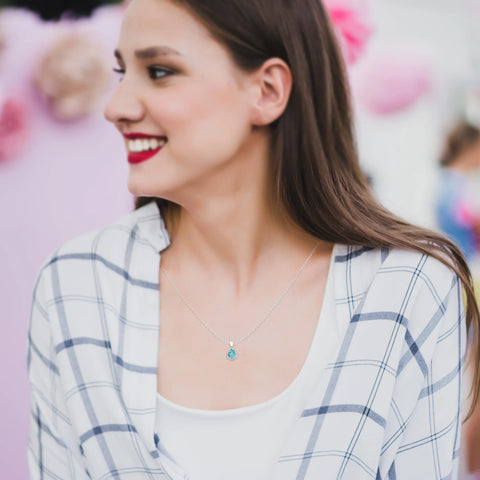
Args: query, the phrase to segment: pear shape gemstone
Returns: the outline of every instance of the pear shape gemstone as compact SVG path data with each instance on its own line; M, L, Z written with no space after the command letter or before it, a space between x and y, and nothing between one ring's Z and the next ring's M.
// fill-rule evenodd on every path
M237 358L237 354L236 350L232 347L228 350L227 355L228 359L231 360L235 360Z

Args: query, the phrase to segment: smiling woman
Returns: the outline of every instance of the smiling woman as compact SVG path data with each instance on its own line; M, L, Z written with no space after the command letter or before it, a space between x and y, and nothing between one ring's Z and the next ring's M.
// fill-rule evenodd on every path
M461 377L468 328L473 339L471 356L478 361L478 314L467 264L455 245L437 234L408 224L377 205L357 161L344 65L328 18L319 0L133 0L126 11L116 52L120 82L104 113L124 138L129 168L128 188L138 199L136 211L108 226L65 243L47 259L39 275L32 309L29 342L29 372L32 389L32 417L29 453L31 478L209 479L386 479L415 480L455 478L459 448ZM476 400L479 382L476 372L473 393Z
M164 198L183 205L190 211L185 202L199 206L197 198L200 191L210 191L212 205L219 187L228 192L240 178L246 183L256 180L265 183L265 162L258 158L259 147L262 142L261 154L265 153L268 140L264 132L252 130L253 115L264 114L266 104L258 114L253 103L259 100L259 74L246 73L236 65L225 47L214 39L206 27L183 9L170 2L162 2L162 8L154 1L144 1L132 6L125 16L116 56L119 62L119 71L123 76L119 87L106 109L106 115L129 141L134 139L134 150L148 145L135 139L163 139L166 143L153 159L148 153L142 156L149 161L130 169L129 188L132 193ZM265 72L283 82L290 78L288 67L279 59L272 59ZM275 110L270 115L279 115L288 97L287 90L280 99L272 89L270 97L264 97ZM273 116L265 121L259 123L271 123Z

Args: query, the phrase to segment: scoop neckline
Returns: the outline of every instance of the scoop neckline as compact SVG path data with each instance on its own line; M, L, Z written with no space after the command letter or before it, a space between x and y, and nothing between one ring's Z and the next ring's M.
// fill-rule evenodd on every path
M250 405L228 409L204 409L184 406L171 401L156 391L157 400L175 410L179 412L197 415L212 416L219 417L229 415L240 415L244 413L250 413L267 408L278 402L292 390L300 380L304 376L313 354L315 340L317 336L320 325L320 321L324 314L326 302L325 300L329 299L334 300L332 291L333 287L333 266L335 257L336 243L332 248L327 279L324 291L324 295L314 334L308 353L300 371L294 379L285 389L275 396L262 402Z

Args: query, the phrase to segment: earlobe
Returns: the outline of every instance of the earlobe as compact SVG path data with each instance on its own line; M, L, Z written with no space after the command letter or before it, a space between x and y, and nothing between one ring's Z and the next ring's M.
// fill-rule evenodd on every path
M291 92L292 84L292 78L290 69L284 61L278 58L270 58L255 73L255 85L257 94L253 108L252 117L252 124L256 126L265 126L271 124L282 115L286 107Z

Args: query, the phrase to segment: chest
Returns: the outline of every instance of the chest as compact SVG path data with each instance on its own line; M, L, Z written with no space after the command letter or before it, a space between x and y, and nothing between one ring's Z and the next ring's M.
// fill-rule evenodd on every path
M205 302L198 305L194 314L172 290L165 287L161 294L157 381L158 392L170 401L187 407L214 410L239 408L264 402L280 394L292 383L301 371L311 347L323 304L327 276L325 272L311 288L301 287L283 300L267 318L268 308L261 298L229 308L208 291L204 293ZM237 356L234 360L228 359L227 354L231 347L230 340ZM218 302L218 315L211 305ZM209 315L201 316L201 311L209 311Z

